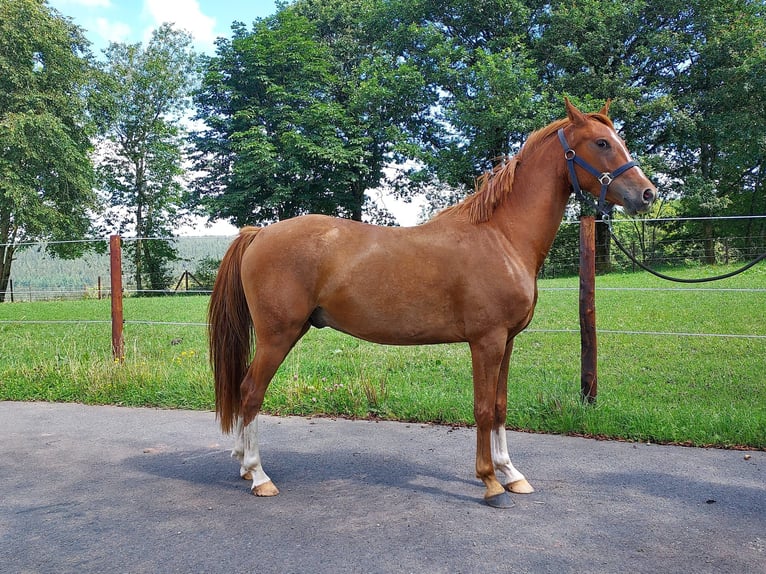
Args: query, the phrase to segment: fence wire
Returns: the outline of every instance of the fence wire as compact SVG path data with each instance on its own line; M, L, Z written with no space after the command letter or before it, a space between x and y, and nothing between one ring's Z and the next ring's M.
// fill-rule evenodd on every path
M108 245L109 239L99 239L19 244L11 274L12 288L4 293L6 301L34 301L100 299L109 299L109 254L90 252L74 261L56 259L47 254L48 246L59 244L81 244L88 247ZM210 287L190 284L189 278L205 260L220 260L231 241L232 236L168 238L164 237L123 238L123 245L138 241L172 241L179 254L178 260L174 262L167 286L161 289L137 289L132 277L131 262L123 256L123 295L127 297L173 295L205 296L211 293ZM758 223L760 231L750 236L739 234L714 239L717 257L723 262L750 256L741 246L747 244L755 251L766 249L766 234L763 229L766 215L746 216L634 219L615 219L614 225L625 229L651 226L662 227L711 222L722 225L735 225L745 220ZM576 245L571 241L563 247L554 245L541 277L546 278L563 274L576 275L579 267L579 255ZM691 333L597 329L600 334L638 336L764 339L764 334ZM706 292L765 293L765 288L690 287L597 287L597 291L688 292ZM699 238L678 236L671 239L675 253L665 253L660 263L665 266L688 265L691 259L701 256L693 250L701 243ZM109 320L42 321L0 320L0 324L8 325L29 324L110 324ZM206 327L208 323L140 320L127 319L125 325ZM526 333L579 333L577 329L530 329ZM612 262L618 270L629 263L615 250L612 254ZM568 228L577 226L578 221L565 221L557 242L566 238ZM578 287L542 287L540 291L577 291ZM655 246L662 246L662 240L654 236Z

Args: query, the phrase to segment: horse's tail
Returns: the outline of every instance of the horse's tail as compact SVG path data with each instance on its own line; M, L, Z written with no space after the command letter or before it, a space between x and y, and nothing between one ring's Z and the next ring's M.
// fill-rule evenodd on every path
M261 229L253 227L245 227L229 247L220 265L213 289L208 310L210 361L214 375L216 414L223 432L228 433L232 431L235 419L240 414L240 385L247 371L254 344L254 334L252 330L252 320L246 300L241 278L241 262L244 253Z

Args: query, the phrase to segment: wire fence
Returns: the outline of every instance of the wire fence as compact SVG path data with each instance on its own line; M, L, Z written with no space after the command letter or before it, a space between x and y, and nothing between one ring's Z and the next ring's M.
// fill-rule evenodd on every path
M20 302L109 298L110 264L107 239L97 240L18 244L8 286L3 290L0 285L0 300ZM211 291L217 265L231 241L231 237L206 236L202 237L159 238L123 238L123 246L130 247L138 242L172 245L177 254L169 261L159 285L146 284L146 277L142 286L138 286L135 262L128 257L123 258L123 296L208 295ZM64 259L53 254L51 248L62 244L75 247L84 253L72 259Z
M24 245L18 250L11 276L11 283L4 293L6 302L25 302L100 299L109 298L109 257L104 248L109 240L92 240L88 242L69 241L64 243L90 248L82 255L72 260L60 259L50 254L50 244L32 243ZM130 258L123 258L123 295L128 297L181 295L188 296L204 296L210 293L217 266L231 241L232 237L185 237L172 240L178 254L170 267L166 281L161 289L138 288ZM654 292L718 293L728 292L759 297L766 292L764 288L736 288L715 286L695 287L680 287L670 284L663 287L598 287L599 291L631 291ZM739 247L727 249L726 245L737 246L747 243L758 249L764 247L762 235L744 236L737 235L715 238L716 245L725 246L716 252L721 264L734 263L752 254ZM708 333L599 329L599 333L662 337L708 337L718 339L766 339L766 333ZM673 250L686 255L669 255L662 260L662 265L688 268L690 264L688 245L698 244L700 240L692 238L676 238ZM4 318L0 304L0 324L109 324L109 320L28 320ZM125 325L182 326L194 328L206 328L207 324L203 322L160 321L126 316ZM560 250L546 265L549 271L557 266L559 271L568 265L572 268L570 274L576 274L579 262L579 252L575 249L565 258ZM677 220L627 220L619 223L625 227L642 225L644 234L648 224L665 226L678 224ZM575 328L529 328L528 333L578 333ZM577 287L556 287L543 284L540 291L576 291ZM168 242L166 238L123 239L123 246L139 241L157 241ZM573 229L577 232L577 224L567 223L562 230ZM628 264L618 264L613 267L624 271ZM620 262L619 256L614 254L613 262Z
M766 252L766 215L747 216L639 219L612 219L613 231L623 245L627 246L632 256L631 260L611 243L606 224L597 222L597 244L596 263L598 273L640 271L635 261L662 269L686 268L703 265L728 265L748 262ZM562 225L541 272L541 277L548 278L576 275L579 270L579 234L577 221L567 221Z

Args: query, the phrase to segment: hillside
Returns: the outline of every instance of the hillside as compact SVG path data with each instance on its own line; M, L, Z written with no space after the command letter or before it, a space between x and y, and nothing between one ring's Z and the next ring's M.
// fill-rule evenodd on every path
M100 277L105 289L109 283L109 252L103 254L91 252L71 261L54 257L45 252L43 246L32 246L18 252L12 268L13 289L17 299L29 300L31 291L34 299L47 297L42 292L56 292L49 295L57 298L73 291L79 296L87 292L96 291ZM173 264L174 276L179 279L185 270L195 273L200 261L206 258L220 259L231 241L231 237L182 237L174 240L181 259ZM123 259L125 287L130 288L130 263Z

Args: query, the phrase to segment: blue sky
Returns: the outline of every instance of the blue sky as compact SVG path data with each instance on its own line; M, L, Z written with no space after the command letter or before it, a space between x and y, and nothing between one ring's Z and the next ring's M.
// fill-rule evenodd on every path
M165 22L173 22L175 26L191 33L195 40L195 50L213 55L214 51L214 42L217 37L230 37L232 21L241 21L249 25L257 18L272 15L276 11L275 0L48 0L48 4L66 16L71 17L77 25L85 29L87 38L91 41L94 54L99 55L110 41L131 43L147 41L153 29Z

